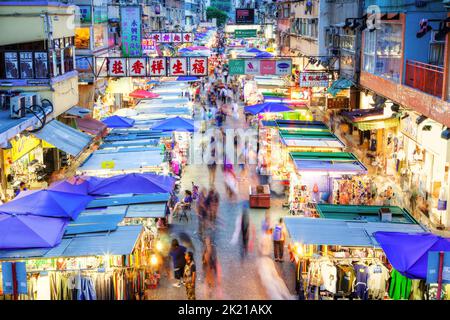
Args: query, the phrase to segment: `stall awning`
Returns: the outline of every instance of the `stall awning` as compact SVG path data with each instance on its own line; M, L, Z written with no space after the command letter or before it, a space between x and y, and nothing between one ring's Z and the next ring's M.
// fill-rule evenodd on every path
M409 224L418 224L418 222L409 214L407 210L397 206L371 206L349 205L318 204L316 207L317 211L321 218L345 220L361 220L371 222L380 222L379 210L382 208L388 208L392 214L392 223Z
M318 131L300 130L292 132L293 131L280 130L280 137L283 144L289 147L302 147L321 148L319 147L328 148L344 148L345 144L338 139L335 135L328 131Z
M127 255L132 253L143 229L141 225L137 226L119 226L115 231L98 233L86 234L82 236L73 235L64 237L59 245L51 249L35 249L13 250L0 250L0 260L5 260L30 258L43 259L65 257L82 257L112 255Z
M359 130L364 131L374 130L381 129L386 129L399 126L400 122L398 118L390 118L388 119L379 120L367 121L355 122L353 123Z
M338 80L334 81L331 85L327 90L327 93L329 93L334 97L341 91L349 88L355 84L350 80L343 78L339 78Z
M73 156L79 155L91 142L92 138L88 135L64 124L56 120L52 120L52 121L46 124L40 131L33 133L37 138L44 140L59 149Z
M354 154L343 152L290 152L290 155L300 173L302 172L318 172L329 173L352 174L362 174L367 173L367 168L358 160Z
M367 121L366 120L367 118L377 116L382 116L384 113L383 108L371 108L369 109L359 109L348 111L344 111L342 112L342 116L346 118L351 122Z
M122 221L125 216L127 208L126 206L115 206L117 207L99 208L94 210L92 209L84 211L79 215L77 219L69 224L66 229L65 235L83 234L87 233L102 232L113 231L118 228L118 224Z
M79 130L98 136L98 135L102 135L105 130L108 127L103 123L95 119L91 118L76 118L75 121Z
M77 106L73 106L73 107L66 111L65 113L69 115L78 117L82 118L87 115L91 113L92 111L89 109Z
M350 221L318 218L318 219L295 217L285 217L285 224L290 237L292 241L304 244L319 245L334 245L347 246L370 247L381 247L372 234L378 231L425 233L426 231L422 226L415 224L404 224L381 222Z
M155 194L132 195L124 195L104 197L98 198L92 201L88 204L87 208L99 208L116 206L120 206L138 204L150 204L163 202L166 203L169 199L170 196L169 193L153 193Z
M165 216L166 203L155 203L153 204L144 204L130 205L128 208L125 218L164 218Z

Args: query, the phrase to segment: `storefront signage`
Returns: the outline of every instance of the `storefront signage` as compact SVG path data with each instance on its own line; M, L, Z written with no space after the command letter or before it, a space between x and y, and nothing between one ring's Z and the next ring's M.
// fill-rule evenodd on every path
M152 40L156 43L189 43L193 42L194 38L194 37L193 33L173 33L169 32L163 33L157 32L155 33L151 33L150 36Z
M10 151L11 153L11 160L14 162L21 158L30 152L34 149L39 146L40 142L40 140L32 136L28 136L28 137L20 135L18 138L14 138L10 140L12 147Z
M79 9L80 23L89 23L92 21L91 12L91 6L85 5L78 5Z
M236 24L254 24L254 18L255 14L254 13L254 9L236 9L235 13L236 17Z
M309 102L310 96L310 89L304 88L298 88L296 89L292 89L290 96L291 100L299 102Z
M156 50L154 41L152 40L154 39L142 39L142 49L143 53L148 53L152 51Z
M2 262L2 280L3 294L11 294L9 295L18 294L28 294L27 284L27 280L26 263L24 262ZM14 287L17 287L15 292ZM13 284L16 283L16 286Z
M235 38L253 38L257 37L257 30L255 29L238 29L236 30L235 31L235 35L234 33Z
M230 75L234 75L245 74L245 60L243 59L233 59L229 60L229 73Z
M327 101L327 109L349 109L350 103L350 99L347 97L337 97L333 98L328 98Z
M18 53L16 52L5 52L4 54L5 60L5 64L6 78L9 79L18 79L19 77L19 66Z
M299 78L300 86L301 87L310 87L308 88L317 87L328 87L329 85L329 80L330 76L329 73L325 72L300 72Z
M428 252L428 259L427 276L426 280L427 284L434 284L438 283L439 265L439 252L436 251L432 252ZM442 273L442 284L450 284L450 252L444 252L443 266Z
M104 169L113 169L115 166L115 162L111 160L112 161L105 161L101 162L101 168Z
M140 57L135 58L95 58L98 59L104 59L106 62L108 72L107 76L116 77L134 77L157 76L206 76L208 72L208 57L162 57L158 58Z
M123 57L137 57L141 56L141 20L142 22L141 13L141 8L138 6L125 6L120 8L121 16L121 23L122 45L122 53Z
M264 75L274 75L283 76L291 74L292 66L292 61L289 59L282 59L278 60L274 59L229 59L230 75L241 74Z

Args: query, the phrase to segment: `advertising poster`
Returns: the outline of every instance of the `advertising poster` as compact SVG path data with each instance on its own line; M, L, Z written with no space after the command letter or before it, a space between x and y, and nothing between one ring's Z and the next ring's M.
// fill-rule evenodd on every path
M247 59L249 60L245 60L245 74L251 74L256 75L260 74L260 60L254 59Z
M47 52L34 52L34 60L35 74L35 78L39 79L42 78L48 78L49 74L48 70L48 57Z
M254 9L236 9L236 24L254 24Z
M229 60L229 74L232 75L241 74L245 74L245 60L241 59L233 59Z
M138 6L126 6L120 8L121 18L122 47L122 53L123 57L137 57L141 56L141 20L142 22L141 13L141 8Z
M19 59L20 57L20 77L23 79L30 79L34 78L33 63L33 53L31 52L20 52Z
M4 53L5 59L5 64L6 78L9 79L18 79L19 77L18 53L16 52L6 52Z
M274 60L261 60L260 65L260 69L261 75L274 75L276 72L276 61Z
M276 75L290 75L292 71L292 62L291 60L283 59L285 60L280 60L276 61Z
M325 72L300 72L299 79L300 88L301 87L328 87L329 85L329 73Z

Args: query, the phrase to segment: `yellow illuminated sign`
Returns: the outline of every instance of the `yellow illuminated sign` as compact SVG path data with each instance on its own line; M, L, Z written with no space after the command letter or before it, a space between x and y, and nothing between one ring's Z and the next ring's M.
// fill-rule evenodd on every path
M101 168L104 169L113 169L115 166L115 162L113 161L103 161L101 164Z

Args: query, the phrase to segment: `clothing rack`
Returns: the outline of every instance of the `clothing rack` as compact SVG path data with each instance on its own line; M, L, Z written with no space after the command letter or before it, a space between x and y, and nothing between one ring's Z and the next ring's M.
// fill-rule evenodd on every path
M112 270L106 270L105 268L101 268L91 269L93 268L87 269L75 269L55 270L56 269L49 270L43 270L27 271L27 273L32 273L51 272L104 272L115 271L111 269L113 269L117 270L136 269L143 269L143 267L116 267L112 268L108 268ZM105 271L100 271L100 270L104 270Z

